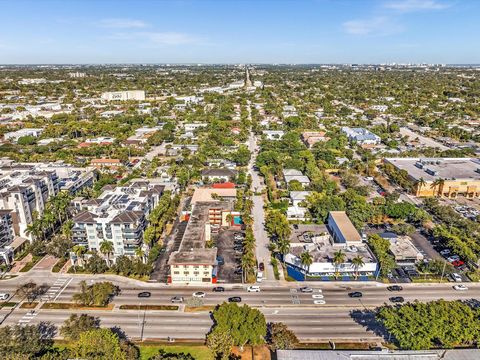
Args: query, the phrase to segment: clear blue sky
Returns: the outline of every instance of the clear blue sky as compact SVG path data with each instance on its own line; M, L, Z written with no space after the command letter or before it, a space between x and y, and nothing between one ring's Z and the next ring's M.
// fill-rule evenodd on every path
M0 0L0 63L198 63L372 63L395 62L463 63L480 63L480 0L114 0Z

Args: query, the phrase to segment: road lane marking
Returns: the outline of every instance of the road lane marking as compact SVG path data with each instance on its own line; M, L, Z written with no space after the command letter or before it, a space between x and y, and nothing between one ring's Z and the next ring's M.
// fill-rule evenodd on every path
M53 301L56 301L57 299L65 289L66 289L73 279L73 276L65 285L63 288L57 295L54 299Z

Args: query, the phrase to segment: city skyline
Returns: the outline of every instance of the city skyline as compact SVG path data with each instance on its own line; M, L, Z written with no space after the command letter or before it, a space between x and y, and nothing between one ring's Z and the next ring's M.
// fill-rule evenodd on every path
M480 3L473 1L429 0L397 0L333 1L323 0L287 1L265 1L255 2L248 0L238 2L202 1L129 1L115 2L71 1L67 3L53 0L44 2L24 1L2 3L0 46L0 64L123 63L375 63L418 63L473 64L480 63L480 51L472 45L480 31L476 15L480 9ZM22 13L21 17L11 15Z

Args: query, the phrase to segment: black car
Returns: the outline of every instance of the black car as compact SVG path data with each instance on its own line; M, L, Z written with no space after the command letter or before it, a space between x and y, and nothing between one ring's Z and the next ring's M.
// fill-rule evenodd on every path
M228 298L228 301L231 302L241 302L241 297L236 296Z
M224 292L225 290L225 288L223 287L215 287L211 290L214 292Z
M403 287L398 285L391 285L393 286L388 286L387 289L389 291L402 291L403 289Z
M138 298L149 298L151 295L151 293L149 292L141 292L138 294Z
M349 297L354 298L360 298L364 295L360 292L350 292L348 295Z
M394 303L403 303L405 301L403 297L399 296L397 297L391 297L389 300Z
M259 269L260 271L264 271L265 269L264 263L262 261L259 265Z

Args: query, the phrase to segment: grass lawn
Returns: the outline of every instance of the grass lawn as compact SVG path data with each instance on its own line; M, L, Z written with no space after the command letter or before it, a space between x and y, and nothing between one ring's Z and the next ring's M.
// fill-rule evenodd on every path
M137 344L140 350L140 360L146 360L153 356L157 354L160 349L164 349L166 352L179 353L183 352L191 354L196 360L213 360L213 357L209 350L206 346L200 345L151 345Z

